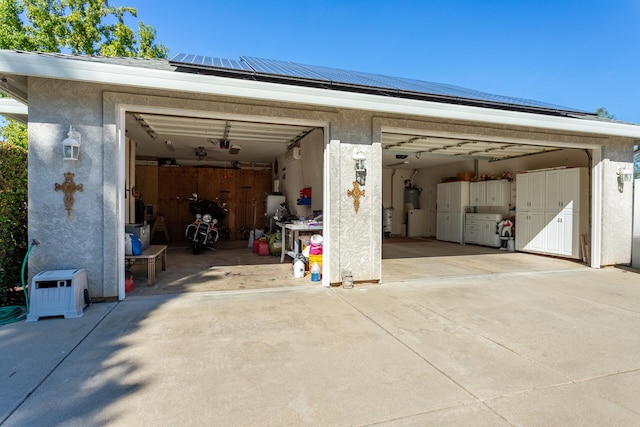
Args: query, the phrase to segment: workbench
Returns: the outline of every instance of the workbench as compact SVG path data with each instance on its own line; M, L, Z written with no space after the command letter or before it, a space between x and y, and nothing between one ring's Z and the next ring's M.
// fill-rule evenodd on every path
M162 270L166 270L166 257L167 245L150 245L139 255L125 255L125 260L129 269L135 262L142 260L146 261L147 267L148 285L150 286L155 284L156 268L156 260L161 257L162 265Z
M284 262L285 254L296 260L297 255L301 253L301 249L299 243L299 233L306 231L323 231L323 225L318 223L311 223L295 224L287 222L276 222L277 225L281 227L282 243L281 257L280 262ZM286 246L287 238L287 231L293 232L293 247L291 250L287 250Z

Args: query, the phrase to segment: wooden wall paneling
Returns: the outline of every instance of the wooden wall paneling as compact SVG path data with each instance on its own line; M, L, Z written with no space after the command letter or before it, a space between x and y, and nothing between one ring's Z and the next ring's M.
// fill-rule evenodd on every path
M237 200L237 204L238 208L236 214L237 233L239 239L248 239L252 225L253 207L252 202L254 189L256 184L254 181L252 170L237 170L238 178L236 182Z
M142 198L145 204L153 204L154 218L157 213L159 207L158 200L158 166L136 165L136 190L140 192Z
M255 188L254 186L253 196L256 200L256 229L263 229L265 225L265 213L266 209L265 202L265 194L271 193L272 187L272 174L271 170L255 170L254 173Z
M158 215L163 215L172 241L185 241L184 231L187 225L194 220L193 216L189 211L189 198L193 192L198 192L198 180L197 169L193 168L171 167L158 167L158 196L159 202Z
M158 167L157 172L157 206L156 215L164 215L172 240L181 241L185 240L184 230L189 223L193 221L193 217L188 208L190 195L195 192L201 198L212 200L219 204L228 203L228 213L221 227L228 229L230 240L248 239L248 233L254 225L254 199L255 202L256 228L263 229L265 208L264 201L264 194L271 192L271 170L178 167ZM152 193L153 189L147 190Z
M234 224L233 209L234 196L236 178L233 170L224 168L200 168L198 171L198 187L205 198L209 199L222 206L225 202L229 204L228 209L227 216L219 228L221 234L221 238L228 238L233 239L237 238L232 233ZM229 233L224 232L229 229Z
M219 183L218 197L219 203L228 203L228 209L227 216L224 222L223 226L226 230L229 239L234 240L239 238L235 231L237 227L235 213L237 210L237 193L235 189L237 178L234 169L223 168L217 170L218 181Z

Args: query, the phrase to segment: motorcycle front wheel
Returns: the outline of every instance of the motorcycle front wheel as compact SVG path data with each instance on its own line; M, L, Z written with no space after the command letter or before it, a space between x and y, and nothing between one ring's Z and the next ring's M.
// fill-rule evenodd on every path
M193 254L195 255L199 254L203 246L206 239L205 235L201 233L197 233L197 237L193 242Z

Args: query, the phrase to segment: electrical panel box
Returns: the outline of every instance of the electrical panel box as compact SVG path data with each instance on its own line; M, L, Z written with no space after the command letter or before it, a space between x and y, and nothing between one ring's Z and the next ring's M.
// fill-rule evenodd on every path
M76 269L74 270L63 270L47 271L39 273L33 278L29 293L29 310L26 321L37 321L40 317L57 316L63 316L67 318L77 318L82 316L85 308L89 303L89 299L87 279L87 273L85 269Z

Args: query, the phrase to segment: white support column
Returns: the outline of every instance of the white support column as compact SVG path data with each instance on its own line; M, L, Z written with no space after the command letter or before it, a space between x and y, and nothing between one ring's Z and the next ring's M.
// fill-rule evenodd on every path
M602 226L602 195L603 189L602 176L603 172L602 155L602 148L595 148L591 150L592 156L592 175L591 186L592 190L591 219L591 243L590 266L593 268L600 268L601 264Z

